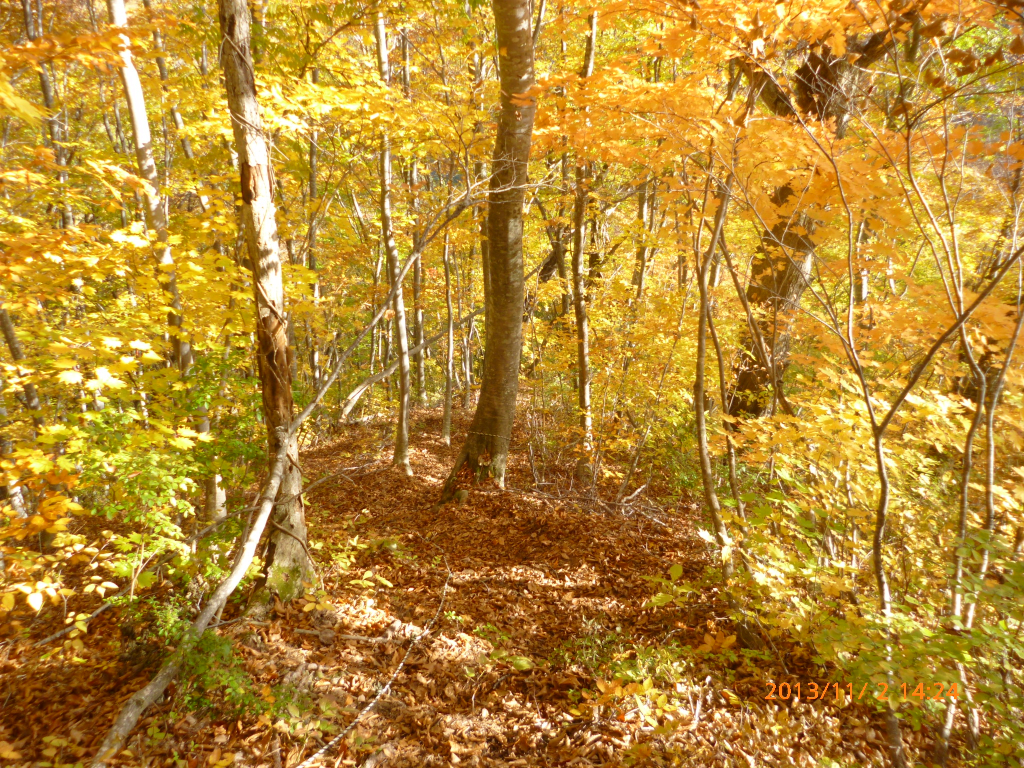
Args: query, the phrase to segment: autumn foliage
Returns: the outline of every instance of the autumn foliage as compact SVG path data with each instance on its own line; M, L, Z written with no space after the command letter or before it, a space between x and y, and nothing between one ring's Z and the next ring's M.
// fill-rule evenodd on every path
M343 439L359 471L385 455L423 480L417 423L471 448L472 472L430 473L417 504L464 500L492 475L511 488L597 516L638 516L678 531L690 525L707 563L649 563L632 599L665 617L713 604L719 622L687 647L695 654L814 666L820 684L862 682L886 693L857 704L880 732L871 764L1024 765L1024 459L1024 245L1021 241L1024 33L1018 4L961 0L685 2L536 0L523 19L514 0L460 3L279 2L251 4L251 60L223 54L225 13L213 3L160 0L127 5L127 27L90 0L6 4L0 31L0 633L11 646L43 640L42 621L67 630L46 651L74 664L98 638L88 625L105 600L124 615L159 595L182 594L178 633L238 561L276 457L291 451L266 535L242 584L265 597L261 616L296 597L320 611L330 598L316 570L344 532L306 523L299 455ZM641 699L659 728L679 727L672 690L621 677L587 688L568 719ZM521 325L522 342L494 404L499 343ZM239 117L234 87L251 77L262 126ZM505 128L530 155L526 171L494 146ZM18 734L0 732L0 761L25 750ZM515 67L528 92L503 94L498 77ZM480 392L502 418L468 420ZM910 700L917 682L960 695ZM364 590L383 588L364 568L345 584ZM630 761L684 759L651 746ZM498 36L533 52L530 68ZM494 26L515 17L519 25L507 39ZM264 141L269 168L251 152ZM277 234L259 227L268 209ZM284 298L266 293L278 275Z

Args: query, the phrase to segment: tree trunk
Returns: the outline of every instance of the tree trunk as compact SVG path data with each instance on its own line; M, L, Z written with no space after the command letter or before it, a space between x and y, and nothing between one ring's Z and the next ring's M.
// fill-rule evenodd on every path
M158 242L156 253L161 284L168 295L169 310L168 317L174 362L182 373L187 372L192 362L191 348L182 328L181 301L176 282L175 266L170 246L165 209L153 153L152 140L142 85L132 57L129 37L123 32L120 36L120 64L119 71L124 89L135 141L135 150L139 174L147 183L144 211L147 228L155 230ZM127 30L127 19L124 0L107 0L111 26Z
M648 189L649 181L645 181L640 184L638 195L637 222L640 241L637 248L636 261L633 279L633 284L637 287L636 298L637 303L642 299L647 268L647 249Z
M466 440L445 486L442 502L454 495L460 470L467 465L477 483L489 475L503 488L518 390L524 296L523 240L523 207L536 102L534 97L526 95L534 83L534 56L531 25L531 0L493 0L501 89L501 106L493 155L487 222L488 248L485 277L485 345L482 383L476 411Z
M0 508L4 502L8 502L18 518L28 517L28 507L21 486L15 481L0 485ZM10 437L8 420L8 414L4 400L5 382L0 377L0 460L4 460L8 456L13 453L14 444ZM2 572L3 566L2 554L0 554L0 572Z
M0 303L0 328L14 362L18 362L24 359L25 357L20 341L16 335L12 318L6 309ZM39 429L46 425L42 413L42 407L35 384L31 382L25 382L22 386L24 397L24 406L31 415L35 427Z
M449 238L446 231L444 238L443 251L443 261L445 280L446 312L447 313L446 334L447 343L446 348L445 387L442 426L442 439L447 446L451 444L451 432L453 385L454 368L453 361L455 351L452 295Z
M424 338L424 312L422 306L422 287L423 281L422 260L417 260L413 272L413 327L414 345L420 346ZM416 372L416 392L418 404L423 407L427 406L426 376L425 363L425 348L421 347L414 357ZM414 190L418 182L417 164L413 163L410 170L410 185ZM414 250L419 250L418 235L414 234ZM414 192L413 205L415 210L419 208Z
M309 147L309 180L308 189L310 210L306 254L306 262L309 269L314 272L318 271L317 254L318 217L320 213L316 202L318 198L318 147L319 135L315 126L311 132ZM322 370L318 340L313 333L307 333L310 347L310 365L315 389L319 389L322 376ZM314 303L320 299L320 282L318 276L311 286L312 296ZM311 83L315 85L319 84L319 68L314 67L311 72Z
M413 276L413 344L420 349L413 357L416 374L416 395L418 404L423 407L427 407L426 374L425 367L426 351L422 344L424 337L424 314L422 306L422 286L423 280L422 259L418 259L414 265ZM413 247L414 252L419 252L419 238L423 235L420 231L418 188L419 178L417 165L414 160L409 167L409 182L414 220ZM402 33L402 50L403 62L402 77L405 96L412 101L410 72L409 43L407 35Z
M275 216L273 170L257 98L251 49L251 18L246 0L219 0L219 20L223 42L221 47L227 99L232 118L234 141L239 160L243 222L247 253L253 273L256 310L257 357L262 388L264 417L267 428L270 466L274 466L280 451L288 451L279 491L279 503L270 522L265 570L266 587L286 602L300 594L313 571L306 547L306 528L301 491L302 481L296 440L281 445L281 435L287 432L293 418L293 401L280 252Z
M393 302L394 316L394 337L399 365L399 404L393 463L409 476L413 474L409 461L408 450L408 429L410 390L410 373L407 330L404 301L401 286L397 288ZM386 134L382 137L379 161L380 206L383 245L386 251L389 285L395 289L400 267L397 247L394 237L392 222L392 207L390 189L392 172L390 141ZM389 83L389 69L386 33L383 14L378 12L376 16L375 33L377 46L378 72L383 83Z
M580 425L582 432L582 454L576 466L576 478L586 486L592 482L590 459L593 440L591 405L591 382L589 344L589 325L584 267L584 250L588 201L587 179L589 163L577 161L575 194L573 215L572 268L573 302L576 324L577 348L577 401L580 412ZM581 77L584 81L593 74L596 45L597 23L597 10L589 16L589 34Z
M176 105L171 105L169 111L177 133L182 152L190 163L196 159L189 138L185 135L183 119ZM161 81L166 89L166 84L169 79L169 75L165 58L157 55L156 60ZM154 29L152 33L155 50L163 51L162 35L158 29ZM209 206L209 197L197 191L196 195L202 211L206 212ZM152 12L152 0L142 0L147 11Z
M767 415L772 409L771 387L778 397L783 375L787 366L792 327L800 301L809 279L814 256L814 245L810 238L815 223L805 214L797 214L794 220L781 220L763 235L760 251L754 262L746 294L749 305L765 307L765 316L758 324L764 350L757 349L758 340L751 337L747 351L736 368L736 377L729 409L730 415L760 417ZM780 207L794 192L787 186L779 190L772 200ZM767 359L761 362L759 352L767 353ZM798 228L804 228L806 235L797 233Z
M583 436L583 451L576 468L577 479L589 485L589 457L593 440L592 429L588 313L586 303L586 284L584 270L584 247L586 227L586 208L587 202L586 179L587 173L583 164L576 167L576 187L573 218L572 277L573 304L576 323L577 361L577 402L580 412L579 418Z
M711 243L706 254L696 253L700 296L700 305L696 357L696 374L694 388L694 408L696 419L696 432L704 497L711 517L716 541L723 551L723 580L727 589L734 572L733 562L729 549L731 542L722 514L720 502L717 495L707 436L705 371L708 327L710 315L709 284L710 264L720 239L729 202L731 189L727 186L722 193L715 220Z
M39 69L40 86L47 115L46 121L47 135L51 149L53 150L55 163L60 169L57 174L62 194L68 183L68 175L66 169L68 154L63 142L65 132L59 115L56 111L56 98L51 78L45 63L41 63ZM27 37L31 41L35 41L41 36L43 27L42 4L38 6L38 17L33 11L31 0L21 0ZM69 203L65 202L60 206L61 216L61 227L66 229L74 226L74 215Z

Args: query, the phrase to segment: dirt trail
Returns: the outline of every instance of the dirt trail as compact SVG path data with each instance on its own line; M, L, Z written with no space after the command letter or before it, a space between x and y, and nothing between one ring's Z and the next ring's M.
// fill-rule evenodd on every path
M474 764L555 765L592 754L601 755L625 744L623 724L611 729L609 738L591 738L597 731L572 726L570 694L595 683L571 659L581 638L597 646L617 637L657 643L669 633L680 634L671 611L655 612L642 608L652 591L644 576L664 573L672 563L688 563L695 573L704 565L706 548L686 525L672 530L642 515L596 513L576 502L519 490L533 479L520 451L510 457L506 491L474 488L465 502L433 508L458 447L442 444L436 419L419 421L411 445L412 479L387 468L352 484L342 480L310 496L318 538L339 541L360 532L385 555L386 578L395 585L375 592L374 607L411 625L422 626L436 611L449 566L451 574L438 637L417 656L394 684L391 702L404 702L394 712L377 716L378 738L389 745L389 765L445 764L466 760ZM323 476L360 462L341 442L305 455L308 476ZM367 629L341 621L343 634ZM363 439L372 443L375 433L369 429Z

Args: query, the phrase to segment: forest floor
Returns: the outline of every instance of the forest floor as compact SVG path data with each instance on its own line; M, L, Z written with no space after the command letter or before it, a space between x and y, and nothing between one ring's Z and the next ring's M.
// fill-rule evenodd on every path
M656 590L647 577L663 576L676 563L694 583L710 562L708 547L697 535L697 506L676 506L660 513L535 492L524 435L516 434L505 490L477 489L463 502L434 508L466 424L457 424L451 448L440 441L440 419L424 414L413 424L410 479L390 467L389 438L383 426L348 426L336 440L305 452L302 465L309 481L356 466L308 493L310 538L321 580L304 600L277 608L265 623L244 621L239 600L226 611L219 632L233 641L240 675L226 681L236 689L237 711L225 715L223 693L202 689L217 673L197 667L143 720L118 764L154 766L299 766L360 713L358 726L313 763L318 766L566 766L669 765L692 766L882 765L883 730L871 709L858 703L765 699L781 683L825 684L824 675L799 647L777 648L757 655L739 651L714 588L699 588L684 606L645 607ZM63 625L63 615L50 608L21 634L0 644L0 765L71 765L90 758L121 703L152 675L166 649L152 631L153 617L110 610L93 620L84 650L62 652L59 641L39 648L32 644ZM158 604L173 599L167 583L153 587ZM910 748L922 747L921 735L907 728ZM72 610L88 612L100 603L95 597ZM370 710L365 707L392 678L391 686Z

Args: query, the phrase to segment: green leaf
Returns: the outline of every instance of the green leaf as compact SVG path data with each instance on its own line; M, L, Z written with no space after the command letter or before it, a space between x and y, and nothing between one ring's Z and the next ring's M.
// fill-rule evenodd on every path
M515 669L519 671L528 671L536 666L532 660L524 656L509 656L506 661Z

